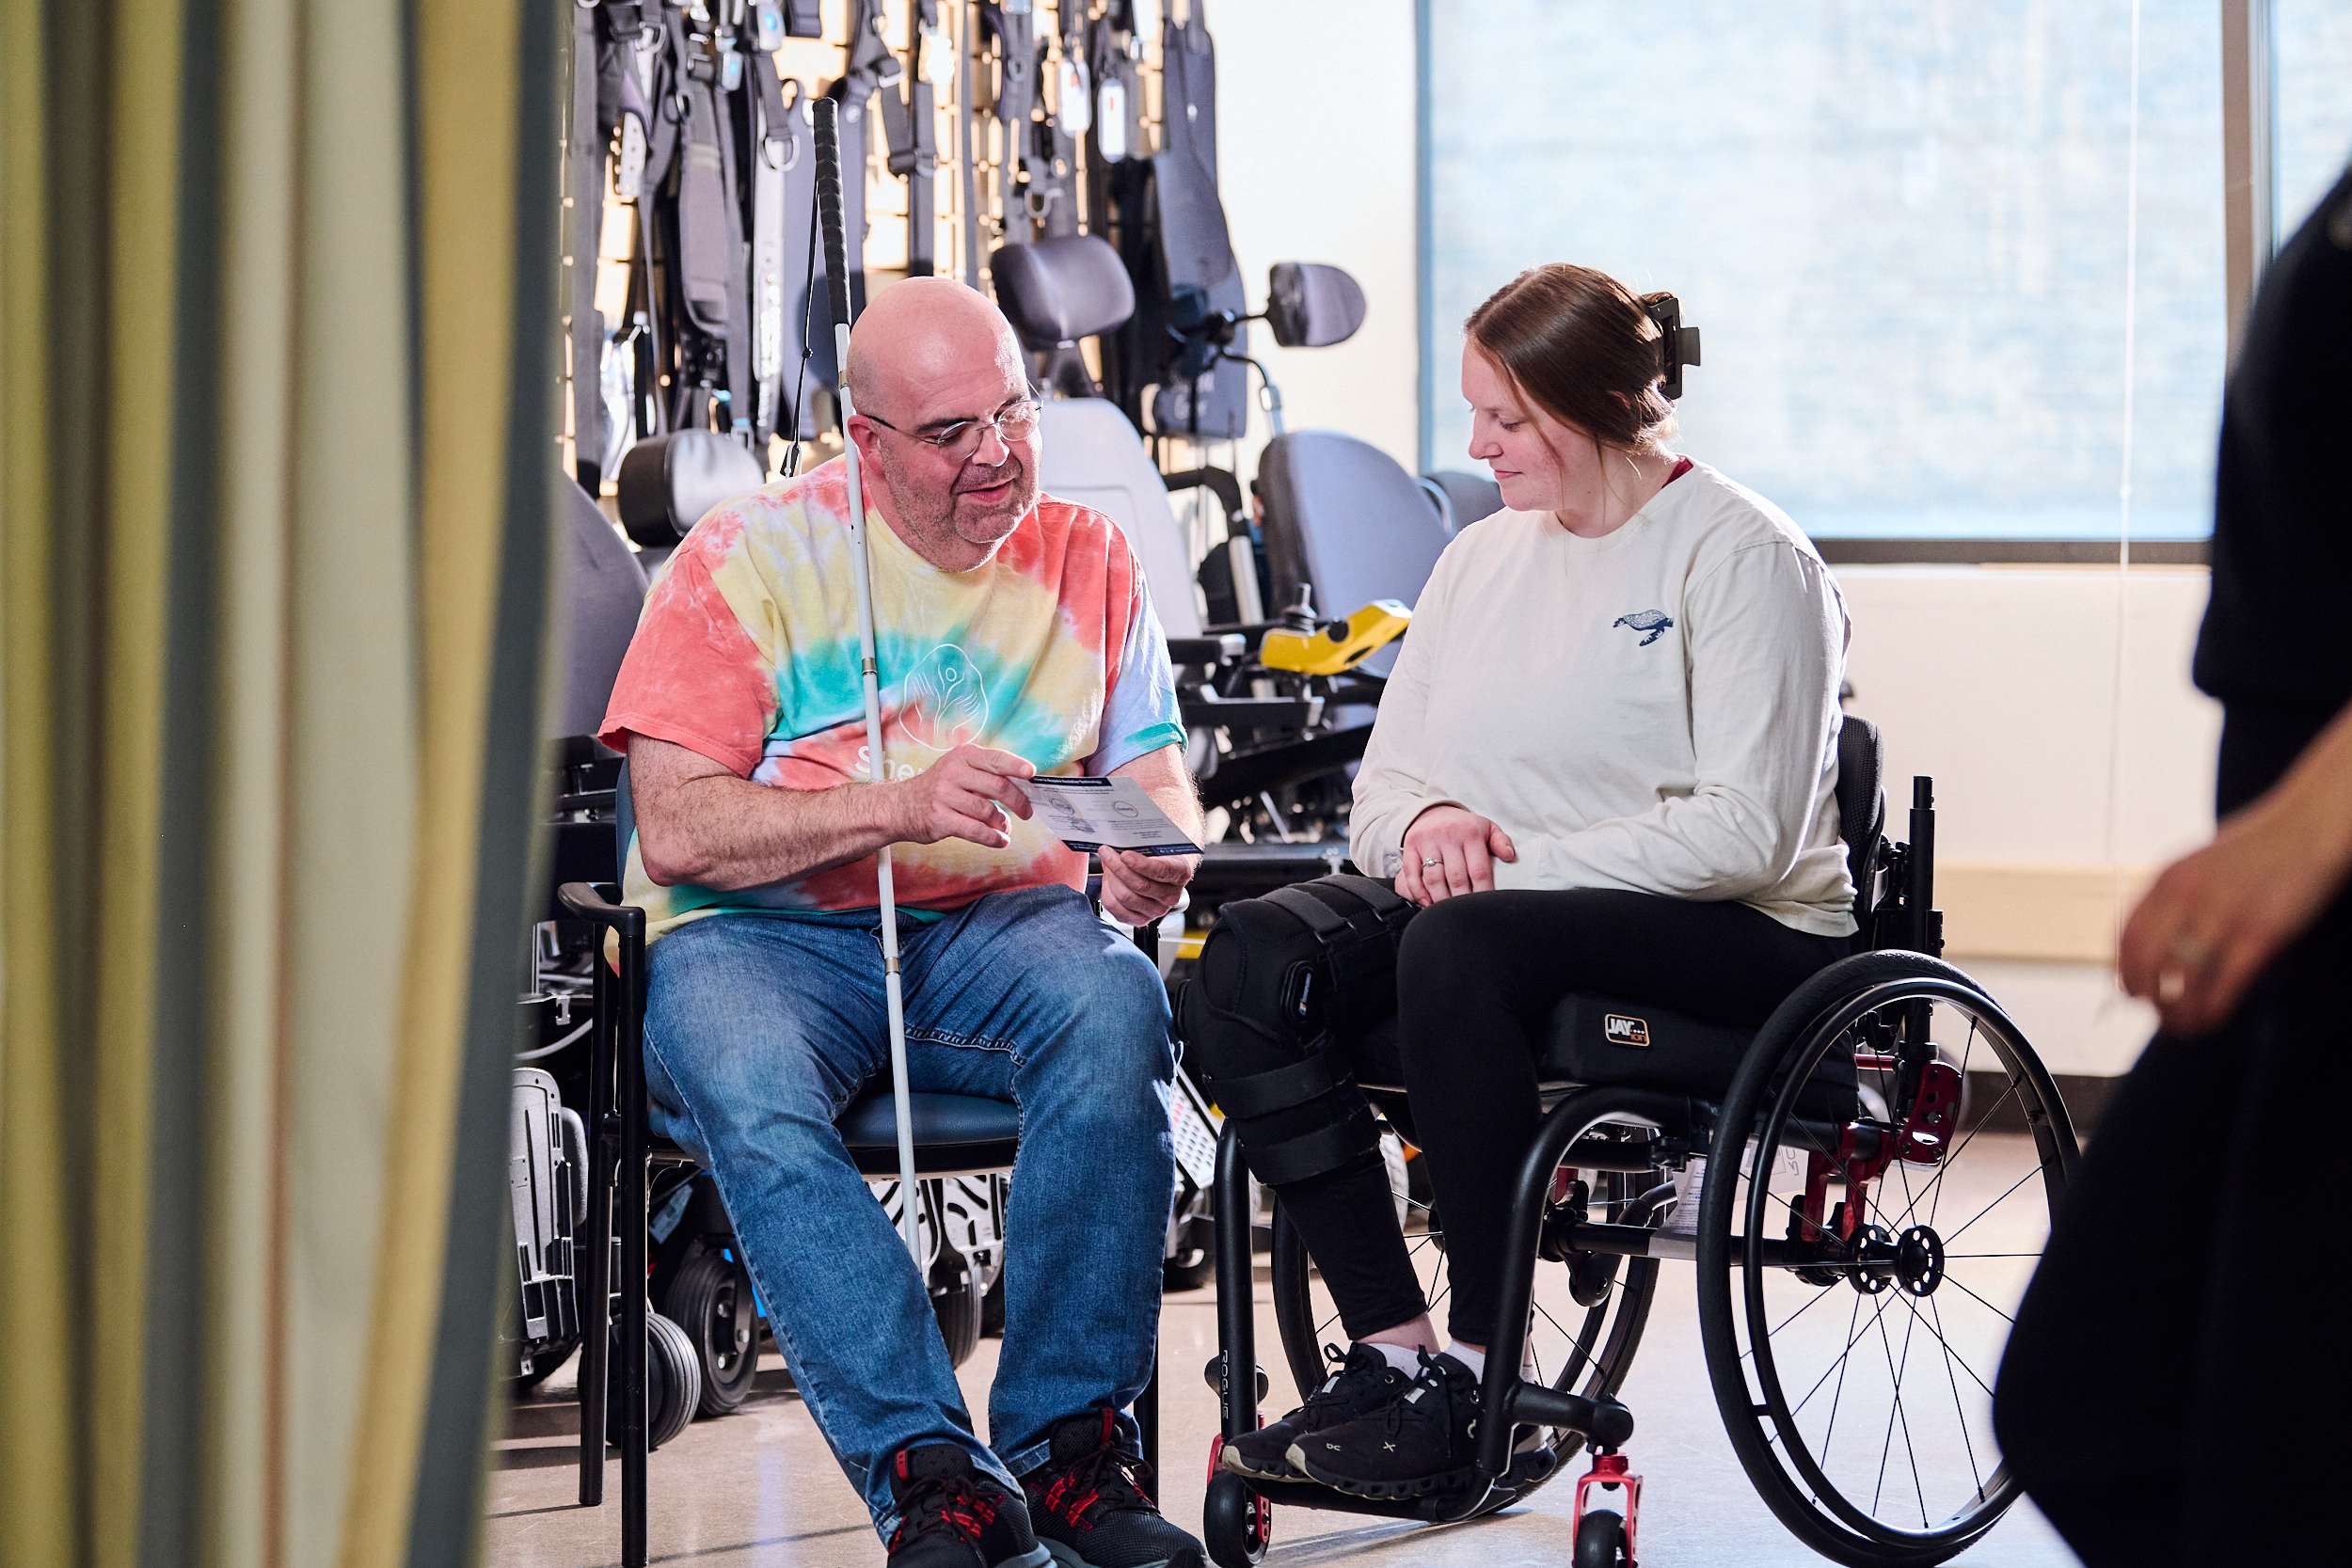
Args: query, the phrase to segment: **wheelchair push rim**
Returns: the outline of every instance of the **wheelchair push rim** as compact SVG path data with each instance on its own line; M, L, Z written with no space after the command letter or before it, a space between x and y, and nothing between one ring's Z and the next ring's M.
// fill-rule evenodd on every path
M1856 1563L1941 1561L1982 1537L2020 1493L1993 1438L1990 1391L2017 1305L2042 1249L2077 1148L2051 1079L2012 1021L1957 970L1919 955L1867 954L1851 960L1853 984L1797 1029L1767 1030L1727 1097L1714 1144L1737 1170L1734 1180L1706 1183L1698 1255L1702 1335L1723 1417L1741 1462L1765 1500L1800 1539L1837 1560ZM1843 1129L1805 1117L1799 1107L1814 1070L1834 1049L1853 1051L1863 1104ZM1973 1106L1964 1098L1970 1073L1997 1068L1999 1086ZM2027 1137L1985 1132L2004 1110L2022 1111ZM1911 1039L1930 1041L1943 1070L1931 1070ZM1733 1158L1733 1128L1753 1132Z

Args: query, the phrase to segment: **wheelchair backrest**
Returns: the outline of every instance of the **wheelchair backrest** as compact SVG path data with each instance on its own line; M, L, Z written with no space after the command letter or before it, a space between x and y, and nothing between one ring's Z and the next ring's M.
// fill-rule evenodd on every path
M548 718L547 733L550 738L593 735L598 727L621 663L634 631L646 587L644 571L616 529L584 490L567 479L561 484L559 636L562 640L564 681Z
M1387 453L1362 440L1334 432L1297 432L1277 436L1266 447L1259 470L1266 549L1277 602L1269 610L1291 606L1301 585L1311 587L1315 610L1325 617L1344 616L1366 603L1386 597L1413 605L1450 538L1442 510L1420 482ZM1364 666L1371 673L1385 673L1394 655L1386 649Z
M1855 918L1867 931L1869 914L1879 901L1876 874L1883 838L1885 805L1883 784L1883 751L1879 729L1869 721L1851 714L1843 716L1837 741L1838 774L1836 788L1841 836L1847 847L1850 872L1856 890Z
M1176 638L1199 637L1202 628L1185 534L1175 515L1166 485L1136 430L1115 404L1096 397L1046 402L1041 410L1040 483L1046 493L1104 513L1122 530L1144 568L1152 602L1165 635Z

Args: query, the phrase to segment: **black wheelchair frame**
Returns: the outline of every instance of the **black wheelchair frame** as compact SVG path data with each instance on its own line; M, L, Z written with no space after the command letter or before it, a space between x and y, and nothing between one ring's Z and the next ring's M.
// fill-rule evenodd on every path
M594 1508L603 1501L610 1346L618 1340L617 1434L622 1465L622 1529L624 1568L646 1568L648 1471L650 1448L648 1353L652 1315L648 1289L648 1174L650 1166L697 1167L692 1154L650 1132L643 1052L646 977L646 915L643 908L621 903L611 887L575 881L561 885L557 900L569 914L615 938L619 962L609 965L599 950L593 965L589 1135L589 1209L581 1281L580 1505ZM917 1179L1009 1168L1017 1153L1018 1111L1011 1103L968 1095L913 1094ZM889 1177L899 1169L887 1087L854 1104L842 1119L845 1142L862 1174ZM1158 1458L1158 1377L1155 1370L1134 1405L1146 1463L1156 1469ZM1135 939L1150 958L1157 945L1155 928L1138 927ZM620 1293L620 1333L612 1333L612 1294ZM618 1230L617 1250L604 1240Z
M1920 1495L1921 1529L1890 1523L1837 1491L1798 1430L1766 1332L1762 1279L1784 1271L1821 1291L1841 1281L1879 1303L1873 1323L1897 1298L1923 1323L1947 1263L1932 1214L1898 1236L1871 1190L1883 1175L1953 1161L2013 1098L2034 1140L2044 1197L2054 1206L2077 1152L2074 1135L2055 1085L2013 1023L1963 974L1940 960L1942 914L1934 909L1932 784L1915 779L1907 846L1872 830L1857 856L1857 949L1802 985L1755 1035L1720 1098L1623 1085L1545 1084L1546 1113L1518 1177L1496 1339L1487 1349L1480 1408L1507 1418L1480 1422L1474 1479L1466 1487L1399 1499L1351 1496L1305 1480L1265 1481L1219 1467L1221 1446L1256 1429L1268 1384L1255 1355L1249 1180L1232 1125L1219 1137L1216 1192L1219 1350L1205 1371L1221 1402L1203 1528L1210 1557L1225 1568L1248 1568L1267 1550L1274 1504L1446 1523L1480 1516L1527 1497L1584 1445L1597 1461L1579 1484L1572 1523L1577 1568L1632 1565L1640 1482L1620 1451L1633 1433L1632 1415L1613 1398L1639 1341L1659 1258L1691 1258L1698 1264L1701 1328L1712 1389L1740 1460L1770 1507L1810 1547L1858 1568L1939 1562L1981 1538L2018 1494L2005 1468L1977 1474L1973 1503L1937 1524ZM1616 1328L1550 1385L1519 1377L1539 1259L1628 1275ZM1275 1310L1287 1359L1302 1395L1323 1377L1302 1249L1276 1200ZM1701 1153L1708 1158L1695 1237L1661 1234L1662 1178ZM2009 1091L1954 1144L1979 1031L2009 1078ZM1816 1077L1832 1052L1851 1046L1856 1070L1841 1115L1824 1115ZM1937 1006L1969 1019L1968 1053L1955 1065L1931 1037ZM1805 1164L1802 1199L1770 1192L1773 1158L1786 1153ZM1587 1172L1612 1190L1605 1220L1587 1217ZM1593 1487L1627 1492L1626 1513L1585 1508ZM1365 1084L1370 1099L1397 1120L1402 1087ZM1518 1428L1552 1428L1548 1447L1516 1452ZM1903 1213L1912 1218L1944 1173L1937 1171ZM1890 1367L1899 1414L1902 1371ZM1585 1329L1597 1338L1606 1302ZM1738 1349L1743 1309L1750 1345ZM1828 1208L1833 1181L1845 1200Z

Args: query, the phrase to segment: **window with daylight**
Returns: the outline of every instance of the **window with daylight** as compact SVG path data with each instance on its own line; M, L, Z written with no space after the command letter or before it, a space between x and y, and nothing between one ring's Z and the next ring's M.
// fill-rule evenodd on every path
M1486 294L1530 264L1572 260L1611 273L1637 291L1671 289L1704 337L1705 364L1686 376L1681 446L1774 499L1816 537L2002 540L2201 539L2210 532L2213 463L2227 344L2220 18L2213 0L1701 0L1639 9L1536 0L1425 0L1424 466L1464 467L1468 422L1457 387L1460 322ZM2338 49L2306 93L2325 158L2340 160L2351 129ZM2342 18L2345 7L2283 0L2280 28L2293 38L2297 8Z

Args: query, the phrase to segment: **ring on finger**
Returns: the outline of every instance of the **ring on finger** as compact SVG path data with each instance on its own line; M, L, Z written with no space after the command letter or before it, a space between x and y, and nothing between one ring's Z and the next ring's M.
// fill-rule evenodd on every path
M2173 939L2168 945L2168 955L2182 972L2201 971L2211 963L2215 956L2215 951L2211 944L2189 936L2181 936Z

